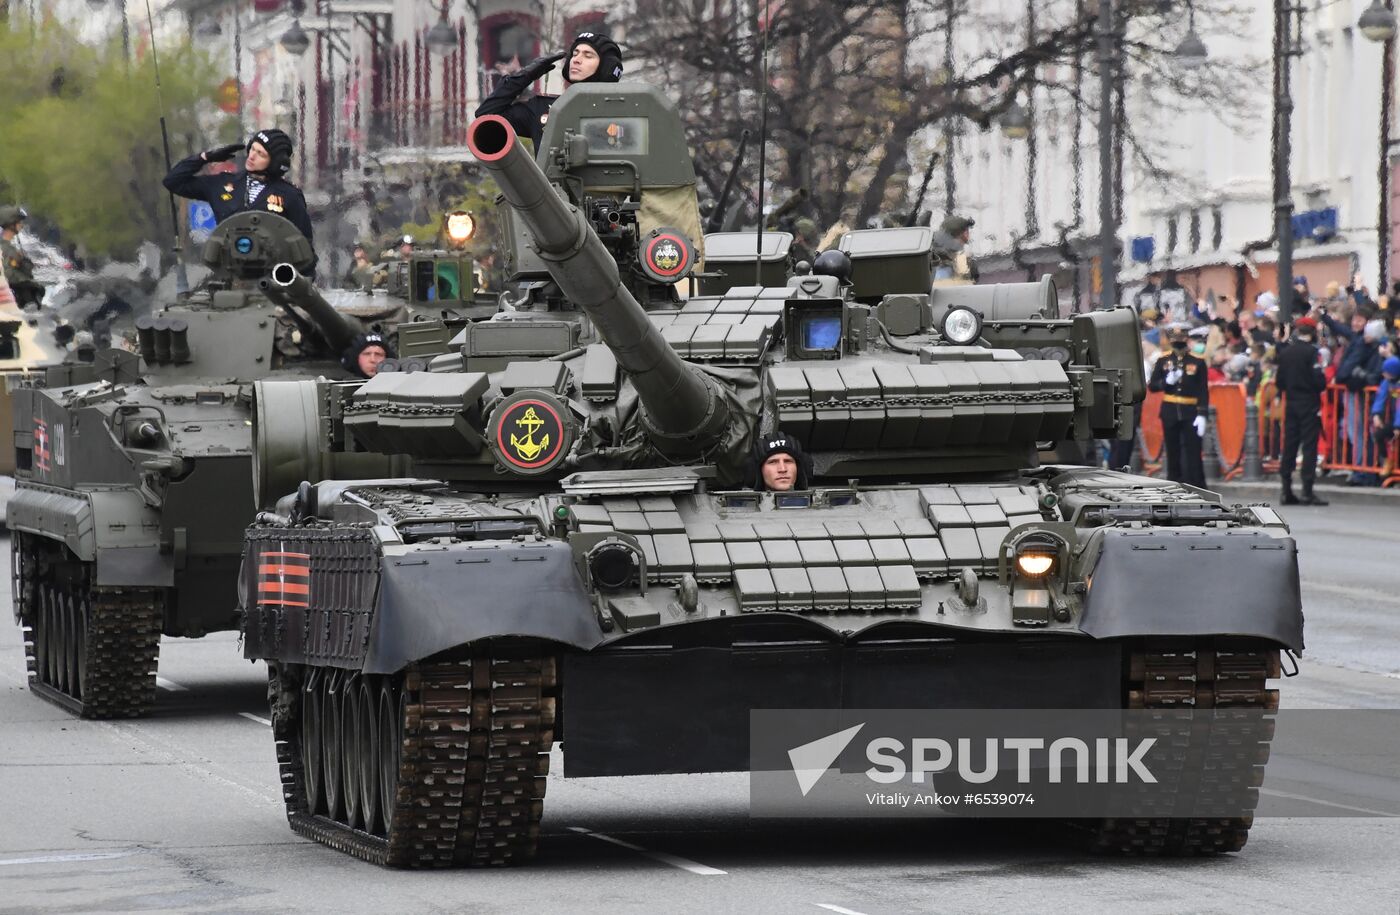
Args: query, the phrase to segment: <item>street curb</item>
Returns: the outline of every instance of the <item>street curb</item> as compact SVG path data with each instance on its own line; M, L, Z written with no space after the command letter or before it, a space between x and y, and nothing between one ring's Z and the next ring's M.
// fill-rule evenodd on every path
M1315 486L1316 494L1330 503L1344 505L1389 505L1400 511L1400 488L1356 487L1329 484ZM1246 503L1265 502L1275 507L1282 506L1280 484L1276 481L1244 482L1207 482L1206 489L1221 494L1223 502L1230 503L1239 502ZM1295 493L1300 493L1300 487L1295 480Z

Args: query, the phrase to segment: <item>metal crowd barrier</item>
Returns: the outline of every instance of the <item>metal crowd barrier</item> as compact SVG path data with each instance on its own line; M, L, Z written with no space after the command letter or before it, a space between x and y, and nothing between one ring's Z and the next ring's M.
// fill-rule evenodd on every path
M1207 479L1253 481L1278 473L1283 437L1284 400L1270 380L1261 384L1254 398L1250 398L1243 383L1212 383L1210 417L1203 449ZM1379 444L1372 432L1370 408L1378 389L1373 386L1353 393L1341 385L1330 385L1324 393L1321 411L1323 421L1318 450L1320 469L1376 475L1382 487L1400 486L1400 444L1391 436ZM1164 474L1164 439L1159 414L1162 394L1150 391L1143 405L1135 459L1140 472L1151 477ZM1393 429L1395 401L1390 399L1382 416L1385 430Z

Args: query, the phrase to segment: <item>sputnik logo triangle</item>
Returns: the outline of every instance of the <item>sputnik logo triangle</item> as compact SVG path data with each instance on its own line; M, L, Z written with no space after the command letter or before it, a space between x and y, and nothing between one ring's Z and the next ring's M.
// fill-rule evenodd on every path
M791 749L788 754L803 797L807 795L865 725L862 723Z

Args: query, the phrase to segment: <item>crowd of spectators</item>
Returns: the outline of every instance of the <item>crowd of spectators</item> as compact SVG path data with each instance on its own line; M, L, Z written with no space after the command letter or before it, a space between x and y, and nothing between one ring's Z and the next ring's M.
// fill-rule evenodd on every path
M1393 438L1400 435L1400 412L1395 409L1400 396L1400 280L1385 294L1373 295L1358 273L1346 287L1333 281L1321 290L1312 290L1305 276L1294 277L1294 318L1309 316L1317 323L1319 356L1331 390L1322 438L1346 445L1329 451L1351 459L1342 463L1361 464L1384 460ZM1140 315L1148 375L1157 359L1169 348L1163 330L1171 325L1189 326L1190 352L1207 362L1210 382L1242 383L1264 417L1277 407L1272 383L1280 347L1287 345L1291 322L1281 313L1278 295L1265 291L1243 306L1228 296L1197 298L1170 274L1153 276L1132 298ZM1345 481L1352 485L1376 485L1381 481L1375 473L1352 471Z

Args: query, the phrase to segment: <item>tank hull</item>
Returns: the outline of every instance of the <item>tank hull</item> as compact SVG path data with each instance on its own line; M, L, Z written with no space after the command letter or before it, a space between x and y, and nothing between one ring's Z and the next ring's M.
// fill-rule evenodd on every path
M345 739L345 722L331 733L316 705L344 692L365 693L362 718L389 702L429 708L434 696L455 697L484 665L518 663L533 673L513 725L527 736L530 777L516 799L527 812L539 808L549 743L563 739L565 777L747 771L751 763L750 712L755 709L1104 709L1234 705L1267 713L1276 706L1279 649L1302 647L1295 556L1286 530L1165 482L1065 469L1046 488L1063 498L1056 513L1036 502L1013 524L1029 481L856 489L853 497L783 510L740 493L494 501L417 482L335 486L335 497L298 522L257 525L248 531L243 574L245 655L268 660L274 672L273 715L285 743L284 780L317 768L324 777L288 799L288 816L297 832L379 864L441 866L517 863L533 856L538 820L514 824L496 859L468 852L408 858L389 833L412 826L381 819L378 836L363 812L420 789L413 780L423 766L459 766L469 795L496 797L489 754L514 752L486 741L451 765L432 754L454 752L403 737L390 752ZM1137 491L1140 507L1176 504L1177 523L1148 530L1110 526L1086 530L1069 579L1091 584L1060 594L1066 612L1034 620L1009 579L1000 547L1011 531L1069 512L1080 520L1112 489ZM1109 851L1191 854L1238 850L1247 836L1249 809L1184 831L1148 821L1108 821L1089 828L1090 841ZM639 582L600 593L587 579L588 552L607 536L639 546ZM1181 578L1188 560L1195 578L1213 588L1228 573L1236 596L1194 615L1154 577L1160 568ZM490 706L466 706L454 728L500 730ZM325 793L335 777L362 796L358 813ZM753 581L806 581L807 592L755 590ZM1260 779L1267 744L1241 765L1240 778ZM823 592L824 568L840 572L844 593ZM1204 522L1207 515L1235 518L1228 535ZM1210 746L1184 735L1204 767ZM1258 559L1251 568L1242 567L1235 546ZM464 801L463 816L493 815ZM1121 583L1134 575L1143 585L1136 592ZM963 568L979 585L970 595ZM476 849L475 832L458 835ZM403 727L422 718L405 712Z

